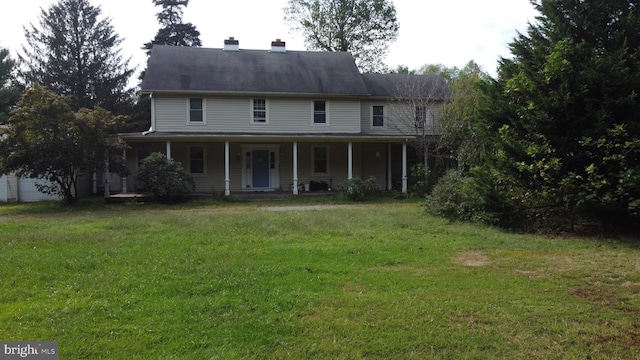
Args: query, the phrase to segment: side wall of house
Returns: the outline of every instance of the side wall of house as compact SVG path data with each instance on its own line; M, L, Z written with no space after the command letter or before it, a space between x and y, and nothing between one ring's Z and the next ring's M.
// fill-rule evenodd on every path
M374 101L369 100L361 102L361 125L363 134L392 135L402 134L415 136L416 132L415 124L416 116L415 104L407 103L393 103L385 101ZM435 135L440 134L441 130L437 119L442 103L431 103L427 108L427 118L425 131L427 135ZM374 127L372 121L373 117L372 112L374 106L383 106L384 112L384 126L380 127Z

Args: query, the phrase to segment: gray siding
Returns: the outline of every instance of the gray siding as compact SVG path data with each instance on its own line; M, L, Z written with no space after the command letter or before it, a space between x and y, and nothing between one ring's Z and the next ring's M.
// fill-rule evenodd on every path
M163 97L154 100L155 108L155 115L156 131L186 131L187 113L187 101L183 98L172 98Z
M409 135L415 135L415 130L414 126L415 120L415 105L407 103L392 103L384 101L361 101L361 125L363 134L394 135L402 134ZM427 112L427 134L432 135L438 134L441 132L439 124L436 119L441 106L441 103L429 105ZM381 128L372 126L372 106L384 106L384 127Z
M360 132L360 114L361 108L359 100L326 100L328 105L328 125L316 125L312 123L313 113L313 99L299 99L267 98L268 104L268 123L253 123L251 118L252 106L251 98L247 97L227 98L205 98L204 102L205 112L205 119L204 124L188 124L187 117L187 101L185 97L155 97L156 128L158 132L205 132L250 133L352 133L356 134Z

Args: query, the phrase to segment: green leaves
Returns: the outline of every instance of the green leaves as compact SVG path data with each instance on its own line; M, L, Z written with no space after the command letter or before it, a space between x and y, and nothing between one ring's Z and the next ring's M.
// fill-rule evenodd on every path
M179 199L185 195L194 191L196 187L193 177L184 169L180 163L172 159L167 159L165 155L161 153L153 153L140 163L136 177L136 191L151 193L154 197L161 201L171 201Z
M385 67L383 59L387 51L388 43L395 41L399 30L395 7L392 2L385 0L289 0L288 5L285 9L285 18L291 25L294 30L302 31L308 48L324 51L350 51L355 58L359 69L363 72L381 72Z
M163 7L161 11L157 13L157 19L161 26L153 40L144 44L143 49L147 50L148 56L154 44L177 46L193 46L198 47L202 45L200 38L200 33L192 23L182 23L183 10L182 7L188 7L188 0L153 0L154 5Z
M105 159L109 159L113 170L124 173L125 169L121 155L125 145L119 140L110 136L110 131L116 122L111 113L103 109L90 110L84 109L76 113L72 110L70 98L59 96L45 88L37 85L27 89L10 118L0 138L0 173L14 172L18 175L35 178L41 178L51 181L54 185L41 188L47 193L61 195L66 203L74 203L78 195L78 175L103 168Z
M478 129L485 129L483 135L492 140L495 149L486 165L496 176L512 186L515 193L534 195L519 197L504 197L523 209L542 207L563 209L568 223L573 222L576 216L588 214L607 215L599 212L614 206L619 214L629 215L638 198L640 163L637 144L640 140L640 103L636 92L640 84L640 36L636 35L640 25L636 1L616 0L605 2L561 0L542 0L535 5L541 14L536 23L531 24L528 32L517 37L511 45L513 59L501 61L498 80L485 89L485 99Z
M122 41L115 33L108 19L100 20L100 8L92 6L88 0L60 0L48 9L40 12L39 27L32 25L25 28L25 37L28 43L23 47L24 54L21 58L24 68L20 75L25 85L36 83L46 86L58 94L71 96L71 105L74 110L99 106L116 113L130 98L131 93L127 89L127 83L134 70L128 67L128 60L123 60L118 47Z
M14 84L13 71L14 73L15 63L9 56L9 51L6 49L0 48L0 124L5 124L8 118L10 109L19 99L19 93Z

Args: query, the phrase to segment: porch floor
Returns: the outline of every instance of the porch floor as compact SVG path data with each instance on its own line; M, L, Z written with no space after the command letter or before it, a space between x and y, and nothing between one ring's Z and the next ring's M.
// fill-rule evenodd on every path
M298 195L293 195L291 191L275 191L253 192L244 192L231 192L231 196L238 199L250 201L265 200L285 200L293 196L326 196L338 193L338 191L303 191L298 193ZM130 202L138 202L151 201L150 197L144 194L138 193L114 193L104 200L109 203ZM211 193L201 192L196 192L191 195L192 197L201 198L212 197Z

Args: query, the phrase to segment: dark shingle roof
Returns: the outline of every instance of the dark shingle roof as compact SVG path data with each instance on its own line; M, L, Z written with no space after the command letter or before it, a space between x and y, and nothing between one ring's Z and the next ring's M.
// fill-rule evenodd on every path
M343 96L368 96L369 92L360 74L350 53L344 52L320 52L302 51L272 52L265 50L247 50L231 51L219 49L187 47L161 46L155 45L152 51L141 87L143 91L237 93L319 94Z
M449 97L448 88L445 80L440 75L418 75L396 74L362 74L363 79L372 97L387 98L406 98L410 97L415 98L423 98L435 100L445 100Z

